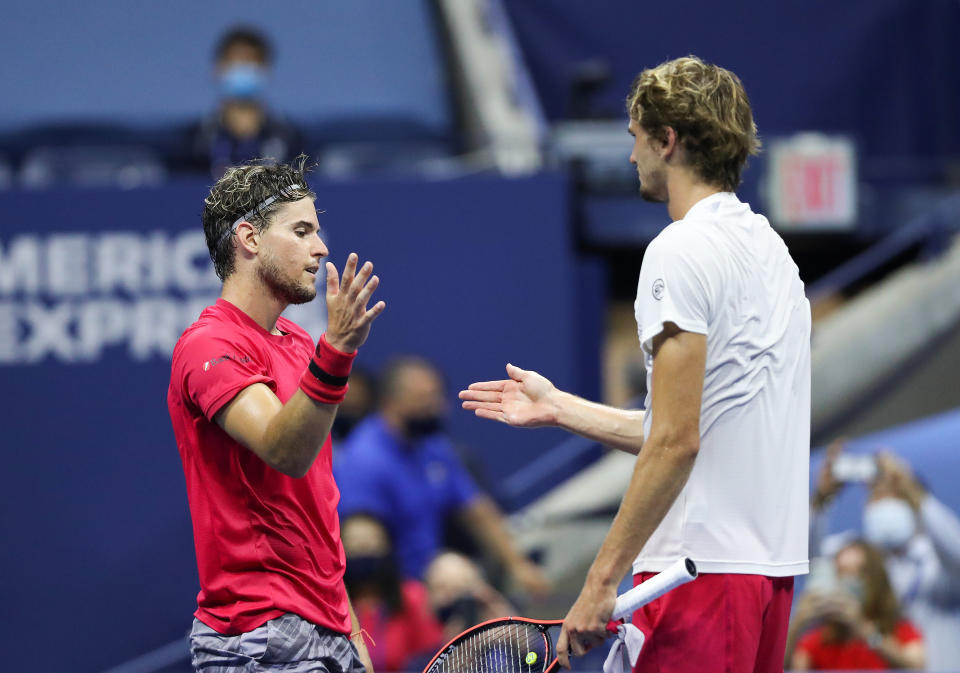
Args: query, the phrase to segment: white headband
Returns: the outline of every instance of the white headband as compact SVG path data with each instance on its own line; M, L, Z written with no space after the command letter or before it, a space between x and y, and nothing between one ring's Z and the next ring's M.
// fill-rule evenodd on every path
M304 190L307 188L302 184L294 184L282 189L278 195L271 196L235 220L228 230L224 231L221 240L226 238L236 232L236 228L241 222L248 221L252 216L268 207L279 198L287 196L289 191L298 190Z

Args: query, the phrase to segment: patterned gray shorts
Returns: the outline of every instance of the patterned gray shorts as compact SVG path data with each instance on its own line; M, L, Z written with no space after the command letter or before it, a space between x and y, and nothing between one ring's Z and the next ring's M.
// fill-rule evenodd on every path
M365 669L359 658L355 647L346 636L313 624L292 613L286 613L249 632L233 636L221 635L195 618L191 634L191 647L192 665L198 673L257 673L275 671L290 673L365 673Z

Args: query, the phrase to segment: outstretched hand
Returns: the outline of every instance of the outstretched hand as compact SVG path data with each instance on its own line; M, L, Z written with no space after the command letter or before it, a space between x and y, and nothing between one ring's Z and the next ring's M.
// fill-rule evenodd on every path
M326 262L327 283L326 296L328 319L326 334L327 342L336 349L349 353L356 351L367 339L372 322L385 308L385 302L380 301L367 310L367 304L379 283L379 277L372 275L373 264L367 260L357 272L358 256L352 252L348 257L341 280L333 262Z
M474 411L478 417L502 422L517 427L539 427L557 424L558 411L556 402L557 390L550 381L536 372L521 369L508 363L505 368L510 379L472 383L467 390L460 391L459 395L464 409Z

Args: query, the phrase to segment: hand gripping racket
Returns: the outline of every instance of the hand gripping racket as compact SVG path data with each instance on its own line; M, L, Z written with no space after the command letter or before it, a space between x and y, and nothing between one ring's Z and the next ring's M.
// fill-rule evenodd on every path
M519 617L507 617L484 622L468 629L452 640L436 654L424 670L424 673L551 673L559 667L550 629L562 627L562 620L536 620ZM606 626L609 633L616 634L618 621L628 617L636 610L671 590L696 578L698 569L690 558L682 558L663 571L636 587L617 597L612 615L612 621Z

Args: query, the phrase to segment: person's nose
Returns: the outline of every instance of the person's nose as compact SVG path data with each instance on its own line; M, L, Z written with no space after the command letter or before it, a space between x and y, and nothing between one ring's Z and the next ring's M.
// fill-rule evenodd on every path
M319 259L325 257L329 255L329 251L324 242L318 233L316 238L315 243L311 251L311 255Z

